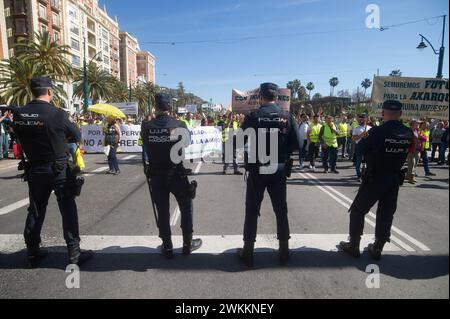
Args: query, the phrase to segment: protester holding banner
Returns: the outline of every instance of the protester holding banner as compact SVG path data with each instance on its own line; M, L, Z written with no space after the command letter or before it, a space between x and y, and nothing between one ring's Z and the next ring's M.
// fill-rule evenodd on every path
M116 175L120 174L120 171L116 153L117 153L117 150L121 136L121 129L119 125L119 119L115 119L112 117L108 118L108 123L105 129L105 141L104 145L105 145L106 152L105 152L108 157L108 161L109 169L108 174Z

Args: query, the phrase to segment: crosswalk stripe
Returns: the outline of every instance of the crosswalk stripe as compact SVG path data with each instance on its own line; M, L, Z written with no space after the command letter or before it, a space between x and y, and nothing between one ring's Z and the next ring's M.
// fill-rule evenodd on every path
M89 249L101 254L136 254L159 253L158 247L161 245L161 239L156 236L110 236L90 235L81 237L81 245L83 249ZM330 252L334 252L338 251L337 245L341 241L346 240L348 235L344 234L291 234L290 246L293 252L312 252L317 251ZM235 253L237 248L242 247L243 243L242 235L224 235L222 236L197 236L203 240L203 245L195 254L212 254ZM0 235L0 252L5 253L13 253L21 251L25 248L22 235ZM278 241L275 235L258 235L255 247L255 252L269 252L274 250L278 250ZM50 238L43 236L43 245L50 248L51 251L66 253L65 243L62 238ZM183 241L182 236L173 236L172 240L175 248L178 248L177 253L182 246ZM368 243L373 242L374 235L364 235L361 242L361 247L367 247ZM394 244L388 243L383 251L388 252L399 252L402 250Z

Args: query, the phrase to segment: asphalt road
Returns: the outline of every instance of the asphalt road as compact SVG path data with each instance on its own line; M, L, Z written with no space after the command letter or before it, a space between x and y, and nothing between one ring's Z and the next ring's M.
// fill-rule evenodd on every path
M449 167L432 167L437 176L433 178L419 177L417 186L406 185L401 189L392 240L381 262L375 263L364 253L361 259L355 260L338 251L336 246L340 240L346 239L348 231L348 208L358 189L358 184L352 179L354 171L349 162L339 162L340 176L296 171L288 183L288 206L290 215L292 259L287 267L280 267L277 262L275 217L267 194L264 201L258 226L258 243L254 269L247 270L233 253L242 243L242 232L244 219L245 185L243 176L221 175L222 166L218 164L188 164L197 174L191 178L198 180L199 187L194 205L194 221L195 235L204 239L204 248L187 258L179 254L169 262L158 254L159 241L148 192L139 157L128 154L119 155L122 174L116 177L105 174L106 161L104 155L87 155L87 183L78 202L82 247L95 249L96 257L81 268L79 289L67 289L66 257L62 235L61 218L53 195L50 201L43 231L45 245L52 247L52 252L38 270L25 269L25 254L22 234L26 215L27 186L18 179L15 161L1 161L0 167L0 298L249 298L449 298L449 192ZM177 247L181 246L179 213L173 198L171 208L174 240ZM379 288L367 288L366 281L375 282L367 271L369 265L376 265L380 271ZM370 214L366 221L364 244L373 239L375 215ZM423 176L423 168L418 168L419 175Z

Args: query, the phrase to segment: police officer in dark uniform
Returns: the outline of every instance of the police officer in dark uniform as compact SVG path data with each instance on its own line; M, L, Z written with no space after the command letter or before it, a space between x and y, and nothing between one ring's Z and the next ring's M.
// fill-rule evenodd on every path
M51 79L46 77L36 77L31 80L30 87L34 100L24 107L15 109L14 116L13 128L27 158L27 162L23 165L25 169L25 177L28 181L30 202L24 235L27 248L28 264L29 268L35 268L41 260L45 257L47 252L41 246L41 231L45 217L48 200L53 190L56 196L63 223L64 238L67 244L70 264L80 265L92 257L92 251L81 252L80 247L80 242L77 207L75 202L77 183L76 175L69 166L69 154L68 143L76 143L80 141L81 135L76 125L69 119L69 115L63 110L55 107L51 103L53 96L53 87Z
M175 163L171 155L171 151L177 144L182 143L182 146L177 154L182 154L181 149L190 145L190 136L186 123L175 119L170 116L170 104L171 100L170 95L164 93L160 93L155 96L156 104L156 118L142 124L141 133L142 139L149 163L146 173L149 183L152 200L156 206L157 210L157 222L159 229L159 235L163 242L162 249L162 254L168 259L173 258L173 246L171 238L170 216L169 205L169 196L171 192L174 195L180 208L181 216L181 225L183 237L183 255L189 255L193 251L199 249L202 244L201 239L193 239L193 199L195 195L196 182L189 183L186 170L183 166L181 158L179 163ZM179 134L184 133L184 138Z
M360 240L364 230L365 216L378 201L375 235L375 243L368 246L368 252L373 259L380 260L385 243L390 241L390 235L394 214L397 208L397 203L399 188L403 183L406 171L402 169L407 157L408 149L413 141L414 136L412 131L399 121L402 114L402 104L397 101L386 101L383 106L383 112L384 124L369 131L368 137L360 141L358 147L361 154L367 159L367 169L360 188L355 200L350 209L350 242L340 242L340 248L350 255L356 258L360 257Z
M248 174L247 183L244 234L244 248L237 251L238 255L248 267L253 267L253 255L257 232L257 222L265 190L269 193L276 216L277 224L277 232L279 243L279 256L281 265L287 264L289 257L289 243L290 235L287 204L287 178L290 174L292 167L291 155L293 150L298 147L297 125L292 115L288 112L282 111L276 103L278 96L278 85L271 83L263 83L260 88L260 108L254 111L246 117L242 127L243 132L252 127L256 132L256 141L250 136L247 141L247 147L258 147L262 131L266 139L266 152L273 151L270 147L270 139L267 135L270 130L276 130L278 137L278 149L274 150L279 154L276 162L263 163L259 157L252 159L248 148L246 154L246 167ZM275 173L267 174L269 170L264 170L270 166L274 168ZM255 154L259 154L257 149Z

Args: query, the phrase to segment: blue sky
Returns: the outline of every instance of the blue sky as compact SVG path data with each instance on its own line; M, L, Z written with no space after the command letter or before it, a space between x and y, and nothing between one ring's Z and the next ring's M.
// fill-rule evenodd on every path
M330 90L328 82L331 77L338 76L340 83L336 90L345 89L354 91L364 78L372 78L379 68L381 75L387 75L394 69L400 69L404 76L435 77L437 71L438 57L429 49L422 51L415 49L420 41L419 32L427 37L438 50L442 32L442 19L434 19L392 28L382 32L365 27L367 5L374 3L380 7L381 26L392 25L447 14L449 9L447 0L388 0L374 1L352 0L257 0L253 1L235 0L166 0L162 1L146 0L100 0L101 5L106 4L109 15L118 17L121 30L127 31L139 38L141 49L151 51L157 58L156 72L157 82L160 86L176 87L178 82L183 81L187 90L207 100L212 98L214 102L228 105L231 101L231 92L233 88L245 90L256 88L262 82L274 82L284 87L289 80L299 78L304 86L309 81L315 82L316 92L329 96ZM227 41L167 45L147 42L222 40L231 39ZM446 54L444 68L444 77L448 78L448 34L448 19L446 29ZM257 37L257 39L243 41L236 40L245 37Z

